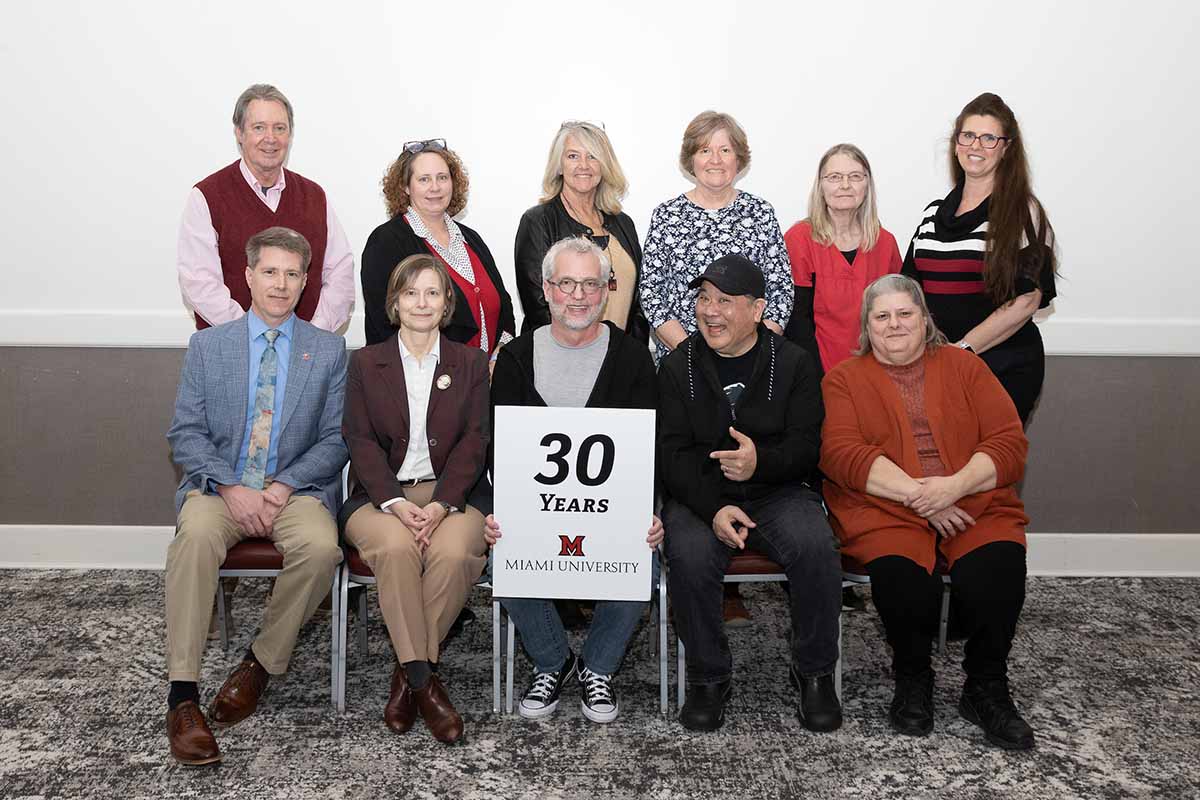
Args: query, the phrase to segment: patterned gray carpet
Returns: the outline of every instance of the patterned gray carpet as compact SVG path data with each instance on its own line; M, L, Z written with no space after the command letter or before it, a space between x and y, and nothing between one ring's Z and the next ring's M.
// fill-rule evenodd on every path
M956 716L962 647L954 644L937 661L937 728L926 740L893 736L884 717L892 688L877 618L872 610L845 615L845 726L834 735L808 734L797 722L785 670L785 608L779 588L758 585L745 591L755 624L731 637L736 662L735 691L726 727L717 734L693 735L657 713L657 666L649 655L647 628L640 631L619 678L622 715L612 726L594 726L581 717L574 692L551 719L537 723L490 713L490 599L478 592L472 599L481 620L448 646L441 672L467 722L468 742L450 749L436 744L420 726L403 737L390 734L380 721L391 667L390 648L372 598L369 659L350 649L347 714L336 717L329 703L329 617L320 615L305 629L289 675L275 682L256 716L218 736L225 762L215 768L187 769L173 763L166 744L162 575L157 573L104 571L0 572L0 798L374 798L378 797L453 798L1083 798L1200 797L1200 582L1192 580L1033 579L1012 660L1013 693L1039 738L1033 753L1009 754L987 746L978 730ZM215 645L206 653L202 691L206 703L249 643L260 612L266 581L242 581L233 606L239 629L227 654ZM518 658L517 691L527 679L528 663Z

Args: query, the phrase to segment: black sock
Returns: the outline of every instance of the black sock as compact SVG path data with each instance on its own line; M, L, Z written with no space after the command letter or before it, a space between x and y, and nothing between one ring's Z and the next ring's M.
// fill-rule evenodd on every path
M429 661L421 660L407 662L403 665L405 669L409 685L415 690L420 690L426 686L432 674L432 668Z
M189 700L199 704L198 686L196 682L182 681L171 681L169 686L168 707L172 710L181 703Z
M250 661L265 669L254 653L253 646L251 646L244 657L243 661Z

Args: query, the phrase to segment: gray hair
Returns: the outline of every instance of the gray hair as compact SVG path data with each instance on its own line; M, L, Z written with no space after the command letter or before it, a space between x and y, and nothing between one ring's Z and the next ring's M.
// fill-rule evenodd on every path
M276 226L264 230L254 235L247 241L246 248L247 265L252 269L256 267L259 261L262 249L268 247L275 247L299 255L301 259L301 269L303 273L307 273L311 260L311 248L309 243L303 235L296 231L286 227Z
M606 281L611 273L611 262L607 254L588 238L582 236L565 238L552 245L544 257L542 263L542 273L543 279L548 281L553 275L556 258L563 252L569 252L582 255L590 253L597 258L600 268L598 278L602 281Z
M927 349L932 350L948 343L946 336L937 328L931 316L923 293L918 283L911 278L901 274L888 274L875 280L864 290L860 312L860 334L855 355L862 355L871 351L869 332L869 320L870 310L876 299L883 295L897 293L906 293L920 311L926 323L925 345Z
M269 84L254 84L249 87L240 95L235 104L232 120L237 129L242 130L246 111L249 105L253 100L272 101L280 103L285 109L287 114L289 130L294 129L293 110L292 106L284 94L274 86Z

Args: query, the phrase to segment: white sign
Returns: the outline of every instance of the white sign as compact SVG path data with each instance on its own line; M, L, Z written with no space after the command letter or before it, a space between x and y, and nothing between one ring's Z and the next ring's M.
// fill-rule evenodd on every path
M493 552L493 593L500 597L572 598L648 601L651 595L651 551L645 540L652 521L655 426L655 411L645 410L497 406L495 411L494 458L495 517L503 533Z

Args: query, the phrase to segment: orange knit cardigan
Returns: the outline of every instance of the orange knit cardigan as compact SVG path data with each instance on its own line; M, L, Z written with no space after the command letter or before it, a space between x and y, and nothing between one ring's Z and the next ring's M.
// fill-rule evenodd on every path
M997 469L996 489L962 497L957 504L977 521L975 525L950 539L939 541L936 533L924 519L901 504L865 493L868 474L877 456L886 456L912 477L921 477L914 436L900 394L881 364L870 353L844 361L824 377L822 385L825 409L820 466L825 475L824 496L844 554L864 564L884 555L903 555L933 572L938 548L950 563L986 543L1011 540L1024 546L1027 517L1014 487L1023 473L1028 444L1012 400L979 356L949 345L925 351L924 404L933 436L948 473L958 472L977 451L989 455Z

